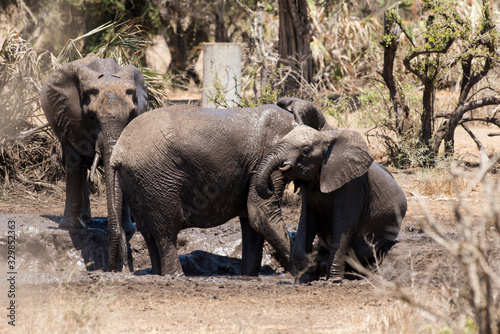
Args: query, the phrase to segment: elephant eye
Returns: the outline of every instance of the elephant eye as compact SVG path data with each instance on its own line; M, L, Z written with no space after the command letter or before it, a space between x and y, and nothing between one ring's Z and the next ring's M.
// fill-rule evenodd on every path
M126 92L127 95L132 96L133 103L136 104L137 102L137 98L135 89L127 89Z
M96 89L89 89L85 91L84 92L82 97L82 101L83 105L89 105L91 100L91 97L94 96L98 95L98 90Z
M89 89L85 91L85 94L89 96L94 96L98 95L99 91L96 89Z
M304 156L308 156L310 153L311 152L311 148L307 146L306 146L302 148L302 153Z

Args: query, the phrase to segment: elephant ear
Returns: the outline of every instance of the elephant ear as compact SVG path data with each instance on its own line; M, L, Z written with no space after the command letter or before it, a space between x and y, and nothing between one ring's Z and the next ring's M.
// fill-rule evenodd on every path
M40 95L42 107L50 124L55 131L70 131L74 128L81 128L83 124L74 124L80 122L81 107L79 90L80 82L80 77L83 71L93 72L85 66L98 58L93 54L89 54L84 58L66 64L53 72L46 83L43 87ZM55 133L59 138L67 136L63 133ZM56 121L56 114L59 115Z
M321 192L326 193L333 192L349 182L365 174L373 161L372 157L367 144L361 135L357 132L345 130L334 130L329 134L331 137L329 149L324 159L320 177L320 184Z
M115 75L134 81L136 89L137 101L137 115L138 115L148 110L149 106L148 105L148 99L147 88L144 77L142 73L139 69L134 66L130 65L122 66L122 69Z
M329 129L330 127L327 122L323 114L316 105L308 101L303 100L296 98L280 98L277 102L278 106L294 114L295 121L301 125L306 125L320 131Z

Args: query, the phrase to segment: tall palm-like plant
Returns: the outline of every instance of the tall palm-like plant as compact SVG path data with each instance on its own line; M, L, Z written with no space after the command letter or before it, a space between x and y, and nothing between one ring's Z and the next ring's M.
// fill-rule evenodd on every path
M373 63L381 61L379 53L369 52L382 28L377 18L373 14L361 19L353 14L353 7L346 1L342 1L328 10L321 6L317 6L314 0L309 0L308 3L310 15L313 27L311 47L316 69L315 80L321 83L321 88L334 88L335 84L344 79L352 79L362 77L373 73Z

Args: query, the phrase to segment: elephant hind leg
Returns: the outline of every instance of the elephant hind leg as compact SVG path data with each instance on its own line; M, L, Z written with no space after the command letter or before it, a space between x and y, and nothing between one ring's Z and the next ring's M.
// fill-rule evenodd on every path
M161 273L160 253L159 253L155 239L152 232L149 228L149 216L143 212L140 209L134 212L134 218L138 229L145 241L148 250L152 268L152 274L160 275ZM132 202L132 208L140 208L141 206L136 202Z
M149 254L152 267L152 274L159 275L161 274L160 268L161 270L160 254L157 247L156 243L154 239L148 231L147 233L143 233L143 236L147 246Z
M85 181L84 176L84 169L81 163L74 166L70 165L70 157L66 157L65 161L66 179L66 196L64 213L63 217L59 223L59 228L76 229L83 229L85 226L82 220L82 214L84 202L84 185Z
M179 276L183 275L182 267L181 267L177 251L177 233L175 236L165 237L156 239L156 245L159 253L161 269L160 272L161 275L168 275Z
M375 241L357 240L352 243L351 247L360 263L365 266L370 266L375 264L376 262L381 263L385 257L387 253L397 242L397 241L384 238L380 238Z

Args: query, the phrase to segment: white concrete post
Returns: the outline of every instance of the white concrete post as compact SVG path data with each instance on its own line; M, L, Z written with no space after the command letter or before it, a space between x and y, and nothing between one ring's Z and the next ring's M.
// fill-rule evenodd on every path
M234 43L205 43L203 46L203 96L202 107L216 108L221 106L209 101L214 97L216 93L222 93L229 107L235 107L238 100L238 96L241 91L241 45Z

